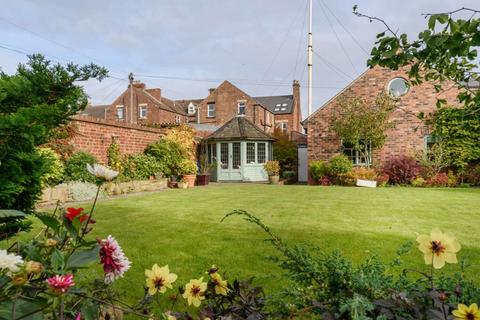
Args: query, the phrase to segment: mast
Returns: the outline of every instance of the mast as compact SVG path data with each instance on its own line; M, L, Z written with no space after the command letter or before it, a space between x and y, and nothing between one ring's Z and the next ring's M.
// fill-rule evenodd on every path
M312 0L309 0L309 22L308 45L308 51L307 49L308 57L308 115L309 117L312 113L312 86L313 66L313 59L312 55L313 51L312 20L312 15L313 11L312 4Z

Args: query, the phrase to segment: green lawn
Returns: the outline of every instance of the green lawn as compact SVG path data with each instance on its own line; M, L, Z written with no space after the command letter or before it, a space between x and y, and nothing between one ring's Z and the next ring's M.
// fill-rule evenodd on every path
M160 265L168 264L171 270L179 275L178 284L202 275L211 264L216 264L231 277L247 277L255 275L257 283L264 285L268 293L280 287L283 283L281 270L265 257L275 253L268 243L262 242L266 235L253 225L246 223L238 217L233 217L222 223L221 218L233 209L245 209L260 217L290 244L308 242L318 245L326 250L339 249L355 261L359 261L370 252L377 252L386 260L391 259L399 245L416 237L416 233L426 233L436 226L454 233L463 245L459 258L468 258L473 264L469 273L480 280L480 238L477 226L480 208L480 189L474 189L364 188L254 185L247 184L222 184L183 190L174 190L100 201L97 208L94 235L103 237L110 234L116 237L134 265L123 280L117 282L117 287L129 296L140 296L144 279L143 271L156 263ZM407 257L409 266L424 268L422 255L414 249ZM445 271L454 271L456 266L447 265Z

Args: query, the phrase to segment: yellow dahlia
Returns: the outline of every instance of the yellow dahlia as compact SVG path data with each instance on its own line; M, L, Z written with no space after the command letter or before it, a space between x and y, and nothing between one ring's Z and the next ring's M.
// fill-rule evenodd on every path
M480 312L478 307L476 303L474 303L467 307L466 305L462 304L458 304L457 309L452 312L452 314L456 317L453 319L458 320L480 320Z
M168 289L166 288L172 288L172 283L176 281L177 275L173 273L170 273L168 265L160 267L156 264L154 264L151 270L145 270L145 274L147 278L146 281L146 286L148 287L148 291L149 295L153 295L158 292L163 293Z
M189 305L194 305L195 307L199 307L201 303L201 301L205 299L204 294L207 289L207 283L203 282L203 277L199 279L192 279L185 287L185 292L183 293L183 297L187 300Z
M456 253L460 250L461 246L452 233L442 233L440 229L436 228L431 231L430 235L419 235L416 240L419 244L418 248L424 255L425 263L428 265L433 263L433 268L440 269L445 265L445 262L450 263L457 263Z
M226 296L228 291L227 282L226 280L223 280L221 276L216 272L210 274L211 280L214 284L215 293L218 294Z

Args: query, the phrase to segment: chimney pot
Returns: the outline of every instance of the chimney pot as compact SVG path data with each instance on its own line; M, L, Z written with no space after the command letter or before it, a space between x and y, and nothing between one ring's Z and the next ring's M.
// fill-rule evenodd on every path
M210 95L211 94L215 91L215 88L209 88L208 90Z

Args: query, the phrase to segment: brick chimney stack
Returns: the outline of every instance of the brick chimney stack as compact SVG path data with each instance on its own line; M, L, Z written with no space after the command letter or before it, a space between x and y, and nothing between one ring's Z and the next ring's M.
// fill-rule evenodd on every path
M215 90L215 88L209 88L208 91L209 91L209 95L213 93Z
M292 92L294 100L293 111L293 127L292 129L296 131L301 131L301 125L300 123L302 119L301 101L300 96L300 84L299 80L293 80L293 84L292 86L293 88Z
M134 81L133 80L132 85L134 88L145 89L146 85L143 83L139 81Z
M159 88L152 88L150 89L146 89L146 91L158 100L161 101L161 89Z

